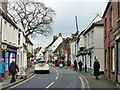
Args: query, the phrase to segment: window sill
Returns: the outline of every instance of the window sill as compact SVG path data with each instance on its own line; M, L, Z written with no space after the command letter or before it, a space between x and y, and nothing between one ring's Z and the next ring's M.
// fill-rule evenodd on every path
M113 70L109 71L113 74L115 74L115 71L111 71Z
M112 27L108 30L111 32L113 28Z
M104 70L107 71L107 69Z

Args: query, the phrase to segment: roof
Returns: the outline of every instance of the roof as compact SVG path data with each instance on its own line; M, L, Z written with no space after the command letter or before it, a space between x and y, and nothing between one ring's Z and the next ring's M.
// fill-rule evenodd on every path
M96 21L97 22L103 19L101 17L98 13L96 16L91 22L85 30L84 29L83 35L94 25L95 25ZM93 24L93 23L94 23L94 24Z
M18 29L17 25L13 22L11 18L1 9L3 8L0 8L0 15L8 22L17 29Z
M92 23L92 24L87 30L83 32L83 35L85 35L89 30L95 26L103 26L104 25L104 21L103 20L99 20L101 21L98 21L94 23Z
M45 49L46 49L54 43L58 38L58 37L50 43Z
M31 44L32 46L33 44L27 36L26 41L26 42Z
M105 15L109 7L111 2L110 1L112 0L109 0L109 1L103 14L102 18L104 18Z

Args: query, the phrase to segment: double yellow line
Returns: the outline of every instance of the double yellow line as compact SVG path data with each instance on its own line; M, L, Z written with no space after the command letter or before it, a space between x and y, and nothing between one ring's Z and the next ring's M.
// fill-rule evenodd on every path
M14 88L26 82L36 76L36 74L32 76L26 80L22 82L11 87L9 88Z

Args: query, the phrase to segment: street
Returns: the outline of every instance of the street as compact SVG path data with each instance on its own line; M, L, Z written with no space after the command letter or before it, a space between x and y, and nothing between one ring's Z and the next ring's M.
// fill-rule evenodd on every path
M69 69L67 69L56 67L57 68L50 67L50 73L48 74L36 74L34 75L30 78L26 80L25 81L11 87L9 88L88 88L87 81L86 83L85 79L82 79L84 78L78 75L78 74L74 72Z

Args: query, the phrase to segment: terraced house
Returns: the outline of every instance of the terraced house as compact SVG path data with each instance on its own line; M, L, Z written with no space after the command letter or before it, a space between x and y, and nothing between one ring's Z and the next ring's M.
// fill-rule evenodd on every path
M1 28L0 28L2 32L2 48L1 57L4 58L6 66L5 71L7 72L4 74L8 75L9 74L9 70L8 72L9 69L9 66L12 61L13 57L16 61L17 60L17 56L18 42L18 32L19 32L18 28L15 23L11 20L4 10L3 11L0 7L0 23L1 27L0 25Z
M108 79L109 79L114 82L120 82L120 28L119 30L120 24L119 20L120 16L120 2L119 0L115 0L117 1L115 3L114 0L109 0L109 1L103 15L104 23L104 48L105 46L104 51L105 59L104 57L105 66L104 71Z
M100 72L103 73L104 71L104 36L103 38L104 34L103 20L102 19L98 14L93 20L84 31L83 33L85 41L85 47L87 51L88 52L91 54L86 54L85 56L85 60L84 62L86 66L88 72L89 72L93 74L94 70L93 69L93 64L95 60L96 57L99 61L100 63Z

